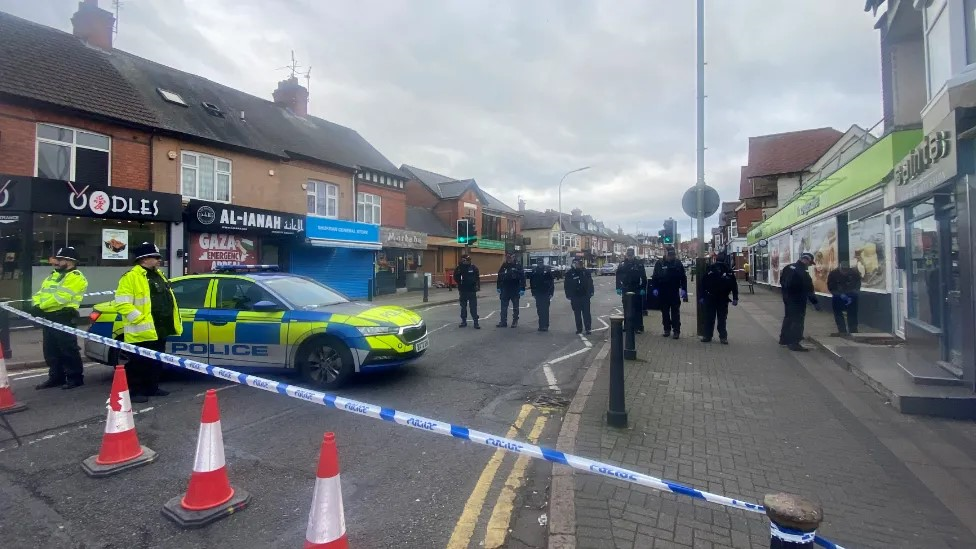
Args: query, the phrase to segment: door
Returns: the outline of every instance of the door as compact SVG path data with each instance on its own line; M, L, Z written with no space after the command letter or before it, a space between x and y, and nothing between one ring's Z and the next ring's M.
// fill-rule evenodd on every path
M208 324L204 321L199 320L212 302L212 292L215 280L211 277L192 277L181 280L171 281L171 286L178 305L183 323L183 333L179 336L172 336L167 339L167 352L176 355L192 359L204 363L208 363L209 357Z
M279 300L251 280L240 278L217 278L214 308L207 313L210 364L220 366L285 367L287 358L287 325L281 322L285 308ZM254 312L254 305L262 301L269 301L279 306L276 312Z
M963 315L964 309L961 297L961 282L958 228L958 218L953 210L953 214L945 223L948 235L947 242L946 275L945 279L946 293L945 321L944 360L961 369L963 365L963 327L966 323Z
M898 269L893 260L889 260L890 268L893 275L893 323L895 334L902 338L906 337L904 324L908 309L906 269ZM894 246L904 249L906 245L904 229L904 219L902 211L892 215L893 238Z

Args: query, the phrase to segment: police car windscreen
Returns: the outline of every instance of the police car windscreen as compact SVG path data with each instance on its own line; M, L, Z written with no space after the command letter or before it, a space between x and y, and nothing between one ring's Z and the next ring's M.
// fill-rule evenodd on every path
M266 286L296 308L313 308L345 303L349 301L346 297L332 289L318 283L308 280L299 278L283 277L265 280Z

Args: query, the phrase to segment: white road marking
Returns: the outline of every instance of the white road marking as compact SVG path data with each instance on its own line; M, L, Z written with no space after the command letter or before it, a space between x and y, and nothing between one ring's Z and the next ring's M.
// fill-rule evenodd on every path
M36 369L24 370L9 374L10 380L28 379L47 376L48 368L34 368ZM101 365L97 363L86 363L82 366L85 368Z
M586 347L588 348L592 347L592 343L586 338L584 334L578 334L580 338Z
M550 389L551 389L557 392L561 392L554 374L549 364L545 364L543 367L543 371Z
M599 331L608 330L610 326L604 321L602 317L598 317L597 320L604 326L601 328L596 328L591 331Z
M584 348L569 354L558 357L547 362L546 365L552 365L563 361L578 355L588 352L590 348Z
M493 311L482 317L479 318L485 320L486 320L499 311Z
M431 330L427 333L433 333L437 331L441 330L449 326L453 325L453 323L447 323L449 324L445 324L437 329Z

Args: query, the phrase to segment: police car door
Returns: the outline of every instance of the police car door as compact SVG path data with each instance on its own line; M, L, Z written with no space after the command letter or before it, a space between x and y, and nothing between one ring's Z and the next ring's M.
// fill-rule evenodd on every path
M183 333L179 336L172 336L167 339L167 352L176 355L207 363L209 359L208 327L206 321L201 321L200 316L205 314L212 301L212 292L214 285L213 277L202 277L192 276L171 281L171 287L177 302L183 322Z
M215 308L209 318L209 358L212 365L231 365L257 367L285 367L287 354L287 326L281 323L285 308L278 300L253 281L242 277L217 277ZM254 311L254 304L266 301L277 305L274 311Z

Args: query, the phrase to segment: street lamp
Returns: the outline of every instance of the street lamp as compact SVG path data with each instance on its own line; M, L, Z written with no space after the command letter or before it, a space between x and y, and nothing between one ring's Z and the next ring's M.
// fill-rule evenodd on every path
M558 200L559 222L559 244L561 249L563 245L563 241L562 218L563 214L561 204L561 187L563 182L569 174L583 171L588 169L591 167L588 166L572 170L563 175L558 186Z

